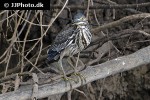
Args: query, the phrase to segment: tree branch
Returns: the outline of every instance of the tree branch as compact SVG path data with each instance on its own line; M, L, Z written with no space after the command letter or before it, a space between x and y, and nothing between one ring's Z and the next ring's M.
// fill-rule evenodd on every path
M93 66L88 66L85 70L81 71L81 73L84 77L87 80L82 82L80 79L79 82L75 83L75 82L70 80L70 81L72 85L72 89L74 89L78 87L86 84L99 79L104 78L111 75L121 72L129 70L134 68L145 64L149 64L150 62L150 46L148 46L130 55L126 56L119 57L115 59L111 60L101 64ZM48 97L48 96L62 93L66 92L70 90L70 86L69 82L64 82L62 79L61 81L50 84L46 84L46 85L39 86L39 90L37 94L37 98L41 98ZM18 90L14 92L11 92L3 94L0 95L0 100L23 100L30 99L32 94L32 87L28 86L28 89L26 85L26 88L21 88ZM78 77L76 76L71 76L74 80L78 80Z
M110 28L121 25L122 24L125 22L130 21L134 21L139 19L143 19L150 18L150 13L143 13L141 14L136 14L124 17L116 21L111 22L103 25L96 28L92 29L92 33L97 33L105 29Z

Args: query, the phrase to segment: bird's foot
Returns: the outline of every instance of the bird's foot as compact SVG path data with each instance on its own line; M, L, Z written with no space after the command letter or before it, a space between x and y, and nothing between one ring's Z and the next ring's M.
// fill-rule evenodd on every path
M86 80L86 78L80 73L75 71L73 74L73 75L78 76L81 81L81 83L85 82ZM78 82L79 82L79 80L75 81Z
M72 88L72 86L71 81L74 81L72 78L68 77L65 75L63 75L63 78L65 82L69 82L70 88L71 90Z
M72 78L68 77L65 75L64 74L63 78L65 81L74 80Z

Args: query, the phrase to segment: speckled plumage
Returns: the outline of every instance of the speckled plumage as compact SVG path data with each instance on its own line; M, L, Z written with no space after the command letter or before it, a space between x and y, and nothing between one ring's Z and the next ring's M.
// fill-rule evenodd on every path
M54 41L49 49L48 54L48 59L50 62L53 58L54 59L56 60L60 55L61 57L62 58L64 57L62 56L68 55L66 56L71 56L78 53L79 52L80 52L86 47L90 44L91 40L91 36L92 37L89 29L89 25L88 22L85 17L82 13L79 13L75 15L73 22L73 24L68 25L68 27L66 28L57 35Z

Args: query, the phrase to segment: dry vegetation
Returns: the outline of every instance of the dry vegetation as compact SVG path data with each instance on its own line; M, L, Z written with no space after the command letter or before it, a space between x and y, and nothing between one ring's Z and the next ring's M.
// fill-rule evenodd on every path
M11 100L16 100L16 98L28 99L31 98L40 98L40 100L105 100L145 100L150 97L150 72L149 68L150 58L150 50L148 46L150 45L150 2L146 0L78 0L55 0L51 0L51 6L50 10L1 10L0 13L0 94L0 100L2 99L11 98ZM80 62L77 69L82 73L86 81L83 79L76 82L70 81L73 86L60 85L65 83L58 68L57 61L51 62L47 62L47 51L50 45L53 41L55 37L67 24L71 23L72 17L77 10L84 10L85 14L88 18L90 24L93 37L90 46L80 53ZM67 75L74 78L75 81L78 76L72 75L73 71L64 57L63 64L65 68ZM76 62L76 58L71 59L73 66ZM51 90L46 90L46 84L53 89ZM57 86L56 90L52 93L51 91L56 87ZM114 61L119 59L121 60L116 63ZM128 70L137 67L139 67L133 70Z

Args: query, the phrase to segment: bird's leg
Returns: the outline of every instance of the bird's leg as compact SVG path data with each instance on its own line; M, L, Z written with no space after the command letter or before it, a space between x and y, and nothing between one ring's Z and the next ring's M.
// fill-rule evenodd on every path
M72 78L68 78L66 74L62 64L62 60L65 54L63 52L60 56L60 58L58 62L60 66L62 73L63 71L63 76L65 80L68 80Z
M80 52L78 54L76 63L75 68L75 69L74 73L77 77L78 75L83 83L83 79L85 82L85 77L79 73L77 69L79 60Z
M73 68L74 71L75 69L75 68L73 64L72 65L73 61L71 61L71 57L69 56L67 59L67 61L71 68Z
M67 78L66 74L62 65L62 59L61 56L58 62L60 66L61 70L63 73L64 78L66 78L67 80Z
M70 86L71 90L72 89L72 85L70 81L68 81L72 78L68 78L66 74L62 65L62 59L61 56L58 62L63 73L63 76L64 80L69 82Z
M77 67L78 65L80 52L78 54L76 63L75 68L75 74L77 71Z
M71 68L73 68L74 72L74 73L78 71L77 70L75 66L77 65L74 66L73 63L77 60L73 57L68 56L70 57L67 58L67 60ZM72 62L71 58L74 60ZM73 58L74 58L75 59L73 59ZM77 63L76 62L76 64L77 64Z
M63 73L64 80L69 82L70 86L71 90L72 89L72 85L70 81L68 80L74 80L68 77L67 76L65 72L63 67L62 62L63 55L61 55L59 61L58 62Z
M83 61L79 59L79 61L81 64L81 66L85 66L86 65L82 62Z
M63 73L64 79L67 80L67 77L62 64L62 60L65 55L65 52L61 52L59 61L58 62L60 66L61 70Z

